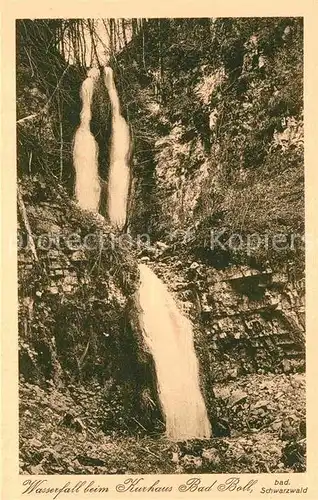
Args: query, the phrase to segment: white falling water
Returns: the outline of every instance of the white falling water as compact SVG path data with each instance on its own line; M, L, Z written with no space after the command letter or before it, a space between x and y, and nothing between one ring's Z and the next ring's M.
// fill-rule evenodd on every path
M211 429L204 400L199 386L199 368L194 348L192 324L182 313L165 285L146 264L139 264L141 284L139 290L139 298L141 310L141 322L143 329L144 339L154 359L156 371L159 396L166 422L166 435L170 440L202 439L211 437Z
M109 67L104 67L104 80L110 99L112 111L112 129L109 172L108 181L108 214L111 224L119 229L123 229L125 225L127 216L127 208L130 178L129 160L130 150L130 133L128 124L121 114L119 99L113 76L113 70Z
M73 153L73 163L75 171L75 195L79 205L83 209L98 212L99 208L101 187L100 185L98 171L98 146L94 137L90 130L91 112L91 107L94 88L95 83L100 74L98 68L91 68L88 72L87 76L82 85L80 94L82 101L82 108L80 116L80 124L74 136Z

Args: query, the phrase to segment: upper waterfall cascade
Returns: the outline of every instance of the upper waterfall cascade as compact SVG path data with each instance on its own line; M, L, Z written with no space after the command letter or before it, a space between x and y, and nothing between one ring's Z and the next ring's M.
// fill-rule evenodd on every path
M104 80L110 99L112 111L112 127L108 184L108 216L112 225L119 229L123 229L126 223L127 215L127 208L130 178L129 160L130 150L130 133L128 124L121 114L120 102L114 80L112 68L106 67L104 73Z
M109 220L113 226L120 230L124 228L127 218L127 209L130 178L129 160L131 147L130 132L129 127L121 112L119 99L113 76L113 70L109 67L105 67L103 71L104 82L108 92L112 111L112 127L109 160L108 189L107 207ZM87 76L82 85L80 93L82 102L82 108L80 116L80 124L74 136L73 153L73 161L75 172L75 196L81 208L95 212L99 212L101 189L98 172L98 145L90 129L90 125L92 113L91 108L94 89L96 82L100 75L100 71L96 68L91 68L88 72Z
M73 148L73 163L75 171L75 195L79 206L83 209L98 212L99 208L101 188L98 173L98 145L93 135L90 130L91 112L91 106L93 95L94 87L100 73L98 69L94 68L88 71L87 77L82 84L80 93L82 102L82 108L80 116L80 124L75 134Z

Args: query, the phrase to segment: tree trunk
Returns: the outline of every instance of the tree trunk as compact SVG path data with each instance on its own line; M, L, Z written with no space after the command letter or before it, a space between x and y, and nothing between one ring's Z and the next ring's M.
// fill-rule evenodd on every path
M127 42L126 31L125 19L124 18L121 20L122 28L123 38L125 46L127 46Z
M142 29L141 27L142 33L142 57L144 70L146 71L145 51L145 21L143 18L141 21L142 25Z
M162 104L164 100L163 84L164 76L163 64L162 53L162 44L161 35L162 37L161 28L161 19L158 19L158 45L159 63L159 67L160 95L160 100Z

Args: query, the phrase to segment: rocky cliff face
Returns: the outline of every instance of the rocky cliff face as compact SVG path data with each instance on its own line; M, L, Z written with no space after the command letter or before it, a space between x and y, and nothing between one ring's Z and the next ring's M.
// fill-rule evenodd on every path
M131 223L133 231L151 232L154 237L164 237L166 232L178 228L186 229L206 226L210 229L227 227L231 232L250 233L303 232L303 160L302 19L265 19L255 19L182 20L163 20L165 52L157 59L157 52L151 52L146 60L147 77L134 71L133 64L140 55L138 41L121 56L118 74L127 71L131 76L130 86L121 84L121 95L134 130L135 144L135 188L134 207ZM148 40L145 49L151 51L158 35L155 21L144 35ZM202 239L197 238L197 246L202 245Z
M182 262L177 258L167 258L154 264L155 270L170 285L173 292L178 296L181 305L192 317L195 323L200 324L205 336L205 347L208 352L208 357L205 361L205 370L209 370L211 380L221 382L251 373L290 373L304 370L304 341L305 323L304 300L305 292L303 279L295 280L290 272L275 273L271 268L261 272L246 266L229 266L221 271L197 262Z
M153 375L152 361L142 340L136 311L135 294L138 287L138 271L136 262L101 216L82 212L68 197L64 190L56 185L50 186L39 176L22 181L19 188L27 219L19 215L19 242L18 265L19 287L19 357L20 373L24 381L38 384L45 388L52 385L60 389L74 384L95 385L94 391L100 392L101 404L105 411L103 418L107 428L120 425L119 416L128 415L130 410L146 425L155 418L147 399L156 401L155 381ZM115 404L109 412L108 400ZM32 253L31 239L34 244Z
M131 87L121 89L124 102L133 102L128 108L135 135L135 191L130 222L132 234L147 233L152 243L158 238L169 246L168 253L154 261L155 269L179 296L205 333L208 344L211 370L216 380L251 372L304 370L304 214L302 84L302 20L280 19L190 20L163 20L161 27L165 35L165 51L159 59L153 53L147 59L147 52L158 35L156 22L145 33L147 78L139 78L134 72ZM137 43L122 55L121 63L128 72L132 56L138 60Z

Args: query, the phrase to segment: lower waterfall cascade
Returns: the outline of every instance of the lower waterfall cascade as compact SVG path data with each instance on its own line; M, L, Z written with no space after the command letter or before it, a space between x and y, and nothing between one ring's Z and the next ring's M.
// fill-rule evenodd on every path
M166 421L166 435L170 440L202 439L211 437L211 429L203 397L200 390L199 377L199 367L194 348L193 335L193 329L190 321L183 315L166 286L146 264L139 264L141 282L139 290L139 298L141 309L141 321L144 339L154 359L156 371L159 396Z

